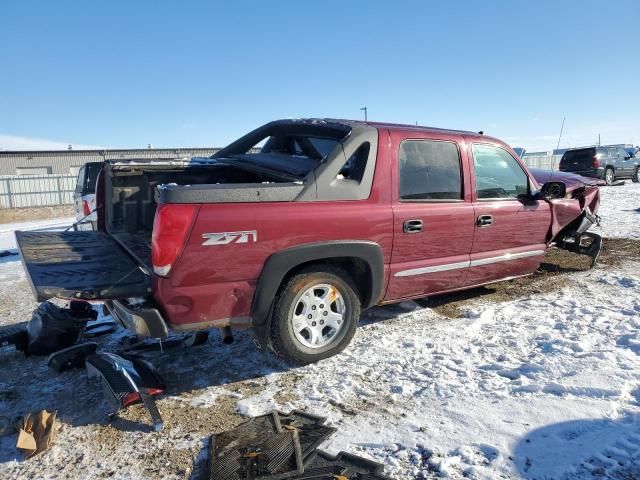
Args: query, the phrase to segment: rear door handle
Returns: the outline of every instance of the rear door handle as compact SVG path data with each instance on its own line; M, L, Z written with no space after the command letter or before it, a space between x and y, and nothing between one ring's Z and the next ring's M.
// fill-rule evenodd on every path
M492 225L493 220L491 215L481 215L477 217L477 226L480 227L487 227L491 225Z
M403 225L403 232L406 233L418 233L423 231L423 221L419 219L413 219L411 220L406 220Z

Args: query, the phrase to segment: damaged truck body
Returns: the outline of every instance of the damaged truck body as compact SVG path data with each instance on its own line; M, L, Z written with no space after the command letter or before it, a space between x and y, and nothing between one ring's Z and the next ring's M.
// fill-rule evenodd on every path
M558 172L529 171L509 146L499 140L476 133L412 126L340 120L278 120L256 129L210 157L157 162L131 161L106 161L96 184L97 231L16 232L23 262L39 301L54 297L102 301L117 320L139 335L164 338L170 330L187 331L210 328L252 328L259 343L295 363L309 363L344 350L353 336L362 308L463 289L534 273L551 245L597 258L601 239L586 230L597 221L599 190L589 179Z

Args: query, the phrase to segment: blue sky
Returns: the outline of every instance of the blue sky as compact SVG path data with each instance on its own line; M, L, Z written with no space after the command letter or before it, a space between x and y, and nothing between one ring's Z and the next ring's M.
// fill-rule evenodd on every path
M276 118L319 116L361 118L360 106L368 105L369 119L483 131L530 150L554 149L563 117L567 116L563 146L593 143L600 132L603 143L640 142L640 2L636 0L582 1L313 1L160 2L156 1L60 2L0 1L0 148L50 148L71 143L76 146L125 147L221 146L262 123Z

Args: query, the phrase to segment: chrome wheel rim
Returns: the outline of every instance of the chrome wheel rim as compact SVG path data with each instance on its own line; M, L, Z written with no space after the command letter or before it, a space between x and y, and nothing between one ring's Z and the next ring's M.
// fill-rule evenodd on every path
M608 169L606 172L606 181L608 184L612 183L613 179L613 174L612 170Z
M318 284L310 287L298 294L294 302L290 317L291 326L296 340L306 347L314 349L323 348L338 342L344 329L344 321L347 308L343 296L332 284Z

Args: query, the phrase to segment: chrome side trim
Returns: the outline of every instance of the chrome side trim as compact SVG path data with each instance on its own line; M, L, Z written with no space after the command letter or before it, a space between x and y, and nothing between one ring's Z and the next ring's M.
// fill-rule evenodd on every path
M399 271L394 274L394 277L403 277L412 276L430 273L434 273L471 267L486 265L535 256L543 255L546 251L542 250L532 250L532 251L509 253L499 256L470 261L458 262L433 266Z
M481 266L496 263L530 257L542 255L546 252L543 250L534 250L532 251L513 253L508 253L500 256L483 259L474 260L469 263L471 267L477 266Z
M429 273L433 273L464 268L468 268L470 265L470 261L466 261L462 262L459 262L419 268L400 271L394 274L395 277L402 277L418 275Z

